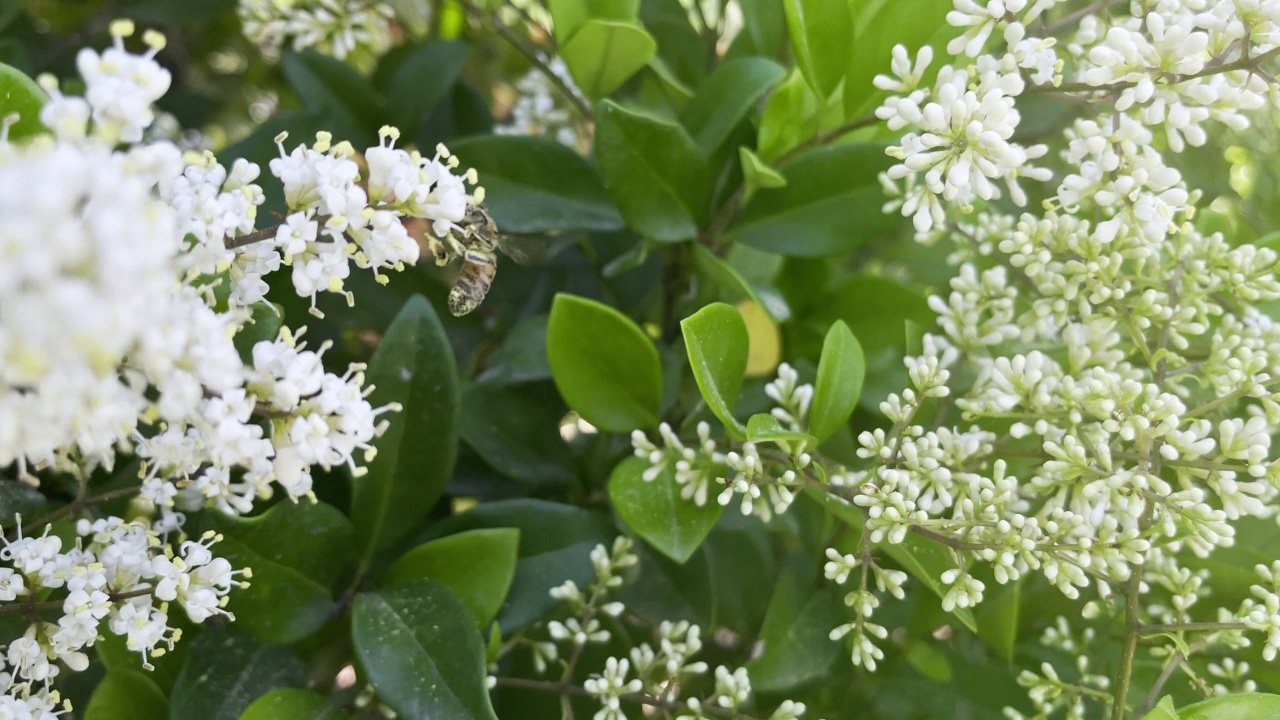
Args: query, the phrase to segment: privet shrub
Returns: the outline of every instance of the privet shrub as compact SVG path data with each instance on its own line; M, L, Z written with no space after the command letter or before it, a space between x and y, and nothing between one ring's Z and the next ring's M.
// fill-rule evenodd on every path
M6 116L0 155L0 719L633 718L1075 718L1215 720L1280 717L1280 524L1280 464L1270 446L1280 420L1280 299L1274 229L1279 226L1280 1L1261 0L728 0L157 1L26 2L0 11L0 109Z

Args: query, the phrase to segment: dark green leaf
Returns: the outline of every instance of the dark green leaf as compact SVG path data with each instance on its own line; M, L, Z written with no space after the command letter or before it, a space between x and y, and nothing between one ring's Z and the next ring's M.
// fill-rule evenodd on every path
M406 720L465 719L496 719L487 690L483 644L470 610L440 581L425 579L399 589L359 594L352 607L352 641L361 665L382 699Z
M344 720L347 715L320 695L305 690L286 688L271 691L260 697L242 714L239 720Z
M9 480L0 480L0 527L8 528L16 525L15 520L15 515L27 515L37 510L45 505L47 501L38 488L15 481Z
M775 597L766 616L766 628L771 625L775 626L760 635L765 645L762 654L748 665L753 688L760 691L771 692L786 690L822 676L836 660L842 651L838 643L831 642L828 636L831 630L842 623L843 619L839 604L829 591L821 590L811 595L791 613L780 603L777 594L783 592L781 583L775 588ZM791 614L790 622L780 622L775 615Z
M824 440L846 422L857 405L866 373L865 359L858 341L844 322L838 321L832 325L826 336L818 367L813 399L809 419L809 430L820 441Z
M933 326L934 316L923 295L892 280L872 275L861 275L845 282L826 295L818 304L818 318L825 322L844 321L868 356L890 347L903 351L905 344L905 322L909 321L926 328Z
M427 116L447 94L457 80L470 54L470 46L457 42L434 41L422 44L405 57L393 73L386 93L387 97L396 99L388 108L388 118L391 124L408 133L419 127Z
M776 58L782 49L785 27L785 12L781 0L740 0L739 4L743 18L743 28L735 42L730 54L739 47L739 43L745 43L744 53Z
M1208 699L1179 709L1178 716L1181 720L1280 720L1280 695L1260 693L1239 693Z
M417 526L440 498L451 474L456 454L455 422L458 404L457 378L453 353L435 311L425 299L417 295L406 303L383 337L369 364L368 383L377 386L369 400L376 408L397 401L403 409L389 416L390 425L384 434L373 442L378 451L364 476L353 479L351 516L366 557L397 542Z
M885 196L876 176L894 162L884 154L884 146L870 143L856 143L818 148L804 153L780 168L787 184L783 188L759 190L729 232L739 240L758 249L789 255L812 256L845 253L879 236L890 233L901 225L903 219L882 213Z
M812 448L817 446L818 440L810 434L793 430L784 425L770 413L759 413L751 416L748 421L746 435L746 439L754 443L765 442L807 443L807 447Z
M550 405L515 389L508 389L493 383L471 383L463 391L458 427L460 436L492 467L507 476L537 485L550 484L564 485L574 480L573 461L568 447L558 432L563 406L556 403Z
M164 720L169 717L169 702L165 695L146 674L132 670L116 670L106 674L93 692L83 716L85 720Z
M760 98L785 75L784 69L775 62L762 58L745 58L724 63L699 86L693 98L681 113L680 119L706 156L712 156L729 137L731 132L756 106Z
M517 528L520 532L519 559L506 603L498 616L504 634L513 632L539 619L560 602L549 596L549 590L569 579L582 586L595 575L588 554L596 544L609 543L615 532L603 518L582 508L539 500L523 499L486 503L459 515L453 516L433 526L429 537L438 537L478 528Z
M259 302L253 304L250 308L252 314L249 321L234 337L234 343L242 358L247 362L252 362L252 352L255 344L264 341L274 341L277 337L283 321L283 311L281 307L267 302Z
M843 120L837 106L829 106L815 94L799 70L793 70L789 76L779 85L766 102L758 130L757 149L762 160L772 163L778 159L783 153L812 138L821 130L833 127Z
M511 384L552 379L546 353L546 338L548 318L544 314L523 318L508 333L480 379L492 379Z
M1021 581L1015 581L1002 586L995 586L991 583L986 584L988 588L996 588L977 609L976 616L979 637L1000 657L1007 662L1012 662L1016 645L1021 601Z
M550 139L530 137L486 135L451 142L450 147L466 167L475 168L486 191L486 206L500 229L509 233L536 233L573 230L612 231L625 227L622 218L610 199L595 168L571 149Z
M467 531L437 539L415 547L399 557L386 571L382 583L384 588L399 588L426 577L444 582L472 611L481 627L488 625L500 608L510 587L518 558L519 530L514 528L493 528Z
M548 325L547 344L548 358L556 385L568 405L594 426L612 432L625 432L633 429L652 426L657 423L662 391L661 370L658 354L652 342L634 322L611 307L588 299L560 293L554 299Z
M786 318L773 314L781 309L775 304L770 305L761 295L758 289L752 286L733 266L700 244L695 244L693 248L693 258L695 267L704 278L719 290L720 299L733 303L743 300L750 300L760 304L774 321L780 322Z
M657 43L638 22L597 19L588 19L561 48L560 54L578 86L588 97L595 99L605 97L617 89L648 63L657 50Z
M707 73L711 51L704 37L692 26L687 8L678 0L643 0L640 9L640 20L658 44L658 54L650 63L650 67L666 82L684 89L699 86Z
M909 644L906 656L907 661L913 668L932 681L941 684L949 683L952 678L951 668L945 653L925 640L913 639Z
M710 186L705 156L682 126L656 117L628 110L608 100L599 106L595 152L606 187L629 225L643 236L662 242L676 242L691 238L696 234L698 225L708 211Z
M190 653L171 694L169 717L173 720L237 720L255 699L271 690L284 687L301 687L305 681L305 668L286 647L260 645L230 629L207 629L193 640Z
M225 536L219 544L220 552L236 567L249 567L253 574L250 586L232 594L228 609L239 617L236 627L260 642L285 645L310 635L329 619L333 606L329 587L352 558L353 529L346 517L332 506L304 501L278 503L259 516L246 519L213 514L212 525Z
M744 429L732 414L741 390L748 357L748 332L741 315L735 307L722 303L713 303L680 322L691 367L699 389L708 406L733 437L742 438Z
M694 488L676 484L674 467L668 462L652 480L646 481L643 476L649 465L642 459L628 456L614 469L609 482L609 494L611 502L627 525L653 547L677 562L684 563L696 551L721 515L724 509L713 496L702 496L702 506L696 504L693 497L682 497L682 493Z
M357 146L374 144L380 124L381 101L368 81L349 65L330 57L309 51L286 53L281 63L284 74L308 111L320 115L326 123L325 127L339 140L348 140ZM295 142L309 142L312 138L291 138Z
M849 0L783 0L788 30L797 65L812 87L824 98L831 96L839 85L845 73L851 43L852 19Z
M39 119L39 114L47 98L43 90L29 77L14 67L0 63L0 119L16 113L19 120L8 128L8 137L12 142L48 132Z

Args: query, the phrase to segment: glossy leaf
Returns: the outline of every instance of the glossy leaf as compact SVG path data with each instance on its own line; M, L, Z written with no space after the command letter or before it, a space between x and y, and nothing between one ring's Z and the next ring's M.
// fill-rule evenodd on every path
M269 691L257 699L241 716L239 720L343 720L349 716L319 694L305 690L288 688Z
M657 42L639 23L627 21L588 19L560 49L560 54L579 88L589 97L595 99L605 97L617 89L650 61L657 49Z
M700 275L719 290L720 298L727 302L735 303L742 300L748 300L759 303L760 299L756 289L730 264L702 245L693 245L693 262Z
M590 18L624 21L636 19L639 8L639 0L549 0L547 7L552 16L556 42L562 46L567 43Z
M18 121L8 127L8 137L10 141L18 141L36 135L49 132L40 120L39 114L48 97L35 81L19 70L6 64L0 63L0 117L5 117L17 113Z
M910 321L925 329L934 325L934 316L922 294L890 279L871 275L861 275L847 280L828 293L819 301L816 316L823 321L834 322L838 320L845 322L853 333L868 356L890 347L903 351L906 343L905 322Z
M253 576L250 586L232 594L228 610L237 615L237 628L260 642L275 644L287 644L308 636L329 620L334 606L329 588L353 557L352 546L354 531L349 521L340 511L322 502L279 502L259 516L247 519L218 515L211 516L213 527L224 535L219 552L235 567L251 568Z
M441 537L478 528L514 528L520 531L519 557L509 593L498 617L504 634L509 634L539 619L561 602L549 596L549 589L571 579L583 587L595 574L588 554L596 544L608 544L616 532L601 516L576 506L531 499L521 499L486 503L433 525L427 537Z
M574 481L576 476L569 447L559 433L559 424L564 408L558 403L547 403L516 388L506 388L491 382L470 383L463 391L459 421L459 432L464 441L479 454L486 463L504 475L534 485L566 485Z
M357 596L352 608L352 640L357 658L381 698L405 720L431 720L435 718L496 720L485 683L486 675L483 644L470 610L442 582L427 579L396 589L364 593Z
M765 163L749 148L745 146L739 148L739 155L744 177L744 195L745 201L749 202L750 196L760 189L765 189L785 187L787 181L783 175Z
M826 336L818 367L813 398L809 416L809 430L820 441L824 440L844 424L857 406L866 372L866 365L861 346L846 324L839 321L832 325Z
M629 456L615 468L609 480L609 497L614 507L627 525L654 548L678 563L685 563L699 547L725 509L715 499L714 493L702 497L702 506L681 496L683 489L675 480L674 467L669 463L651 480L644 480L643 475L649 466L645 460Z
M1183 707L1178 710L1178 720L1280 720L1280 695L1256 693L1239 693L1212 698Z
M305 669L301 662L285 647L261 645L230 629L210 629L203 632L191 641L191 651L171 694L169 716L171 720L237 720L255 699L271 690L284 687L301 687L305 681Z
M698 88L693 98L681 113L680 120L698 145L707 156L712 156L730 136L732 130L753 111L759 101L771 87L785 76L785 70L775 62L762 58L745 58L723 63Z
M816 95L799 70L792 70L791 74L777 86L766 102L760 121L757 144L758 153L762 160L771 163L799 144L812 138L820 131L839 124L844 118L838 106L830 106Z
M787 255L816 256L848 252L875 238L891 233L902 225L902 218L881 212L886 197L876 177L893 163L880 144L859 143L823 147L806 152L779 168L787 183L784 188L759 190L729 232L740 241L758 249Z
M843 612L838 601L826 590L821 590L809 596L794 612L789 621L773 616L789 614L778 601L777 593L782 591L779 583L766 618L766 629L761 636L764 646L762 654L748 665L753 688L765 692L778 692L820 678L832 665L843 651L838 643L831 642L828 636L831 630L844 622Z
M458 404L457 378L452 350L434 309L423 297L415 296L405 304L387 331L370 361L366 382L377 387L369 400L375 408L397 401L403 408L389 417L388 430L373 442L378 451L363 477L354 478L350 514L366 557L397 542L418 526L440 497L452 473L456 452L455 422Z
M781 442L792 443L805 442L810 449L817 446L819 440L807 433L795 431L784 425L770 413L757 413L750 417L747 424L746 439L754 443L765 442Z
M713 303L680 322L692 371L703 398L716 417L725 425L731 436L741 439L744 429L733 414L741 389L748 358L748 333L741 314L733 307L722 303Z
M1160 701L1150 712L1143 716L1142 720L1181 720L1177 712L1171 696L1165 696Z
M562 293L556 295L548 323L547 352L555 384L568 405L592 425L606 431L619 432L656 425L662 392L661 369L657 351L652 342L634 322L611 307L592 300Z
M787 26L796 63L812 87L824 98L830 96L842 81L846 68L852 32L852 17L848 0L783 0Z
M486 188L486 206L501 231L511 233L535 233L576 230L611 231L625 227L622 218L605 189L595 167L571 149L553 140L533 137L482 135L450 142L450 149L468 166L477 170L481 184Z
M456 596L471 609L480 627L486 626L497 613L505 598L514 576L518 556L519 530L514 528L494 528L467 531L433 540L411 549L393 562L383 576L381 587L395 589L426 578L435 579L449 586Z
M470 53L470 46L457 42L436 41L421 44L406 55L393 72L385 95L396 100L388 105L388 118L390 123L405 132L410 133L417 129L432 110L444 99L458 79Z
M95 689L84 711L83 720L166 720L169 716L169 702L162 691L145 673L132 670L117 670L106 673Z
M646 237L662 242L676 242L692 238L708 211L710 184L705 157L683 126L604 101L598 108L595 153L605 185L629 226Z
M898 44L905 45L914 63L919 47L927 44L934 48L935 56L924 78L925 86L931 84L938 68L948 61L944 48L954 34L946 21L946 14L954 8L953 0L894 0L890 2L864 4L864 16L858 18L853 42L849 43L850 48L844 86L843 103L846 116L851 118L872 112L885 93L872 85L875 74L889 74L893 47Z

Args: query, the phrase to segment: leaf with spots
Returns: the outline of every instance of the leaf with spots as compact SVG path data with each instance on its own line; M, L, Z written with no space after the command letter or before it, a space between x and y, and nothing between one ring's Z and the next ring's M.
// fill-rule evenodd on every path
M301 687L305 682L305 667L286 647L261 645L230 629L224 628L202 632L193 642L190 653L171 694L169 717L173 720L236 720L260 696L274 689L285 687Z
M444 583L428 578L397 589L359 594L352 608L352 639L359 662L381 698L405 720L433 720L439 718L497 720L487 690L484 646L472 613Z

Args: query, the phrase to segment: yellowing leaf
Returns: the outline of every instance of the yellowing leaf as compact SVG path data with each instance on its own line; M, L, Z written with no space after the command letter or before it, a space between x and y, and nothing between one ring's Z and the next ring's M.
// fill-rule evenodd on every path
M751 300L744 300L736 305L747 327L749 344L748 359L745 373L746 377L762 377L772 375L781 360L781 335L778 327L761 305Z

